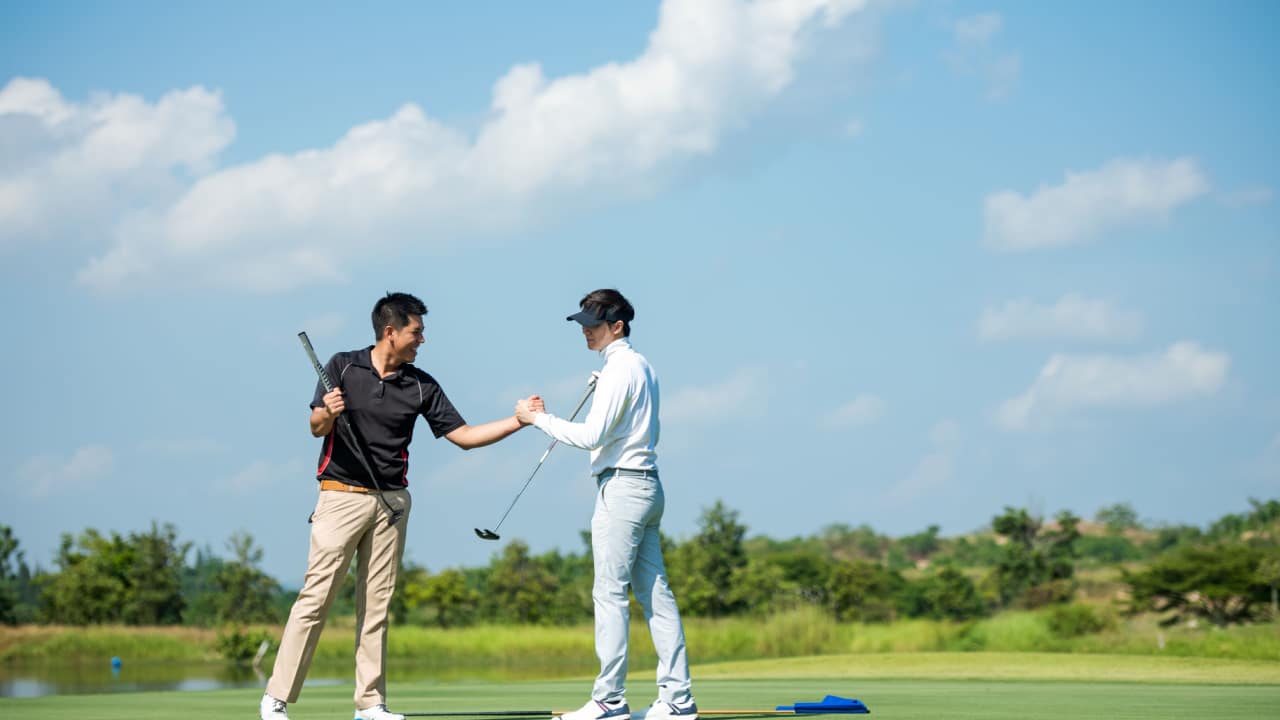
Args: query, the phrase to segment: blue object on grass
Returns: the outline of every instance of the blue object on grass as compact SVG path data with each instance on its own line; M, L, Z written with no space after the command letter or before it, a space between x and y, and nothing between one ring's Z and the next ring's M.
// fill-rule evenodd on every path
M798 702L791 706L777 706L776 709L782 711L791 711L797 714L867 714L871 712L863 702L857 699L845 698L828 694L821 702Z

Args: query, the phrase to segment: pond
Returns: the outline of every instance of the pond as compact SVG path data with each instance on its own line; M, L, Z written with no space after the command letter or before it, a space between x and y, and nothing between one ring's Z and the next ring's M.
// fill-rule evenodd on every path
M174 663L170 662L130 663L126 661L117 669L106 662L91 665L44 663L26 666L0 666L0 697L33 697L49 695L154 691L177 691L265 687L269 665L264 670L222 663ZM592 677L597 669L592 658L585 658L584 662L512 664L465 665L407 661L394 658L388 660L388 681L451 680L468 678L496 681ZM354 663L345 664L329 663L313 665L308 675L306 686L353 684Z

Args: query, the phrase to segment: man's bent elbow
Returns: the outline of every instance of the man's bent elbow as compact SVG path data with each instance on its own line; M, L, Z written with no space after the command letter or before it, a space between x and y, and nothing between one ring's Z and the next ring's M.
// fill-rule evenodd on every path
M468 451L482 445L476 441L472 434L470 426L463 426L444 436L450 441L450 442L463 451Z

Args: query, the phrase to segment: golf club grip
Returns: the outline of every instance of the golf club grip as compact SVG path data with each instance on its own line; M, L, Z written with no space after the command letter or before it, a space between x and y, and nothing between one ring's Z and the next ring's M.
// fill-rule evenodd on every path
M593 375L588 384L588 386L570 417L570 420L574 419L593 392L596 386L597 380L596 376Z
M333 391L334 387L330 378L320 361L305 331L297 333L299 338L317 374L327 393ZM368 465L359 449L360 445L352 427L345 413L337 416L336 421L347 433L348 439L356 453L358 459L377 485L377 479L372 470Z
M318 357L305 331L302 331L298 336L317 374L327 393L333 391L334 387L331 380L323 366L319 361ZM336 421L346 433L350 443L358 459L377 485L377 478L363 456L358 439L351 424L345 413L337 416Z
M576 418L581 409L593 392L596 385L596 378L594 375L589 382L586 390L568 420L571 422ZM558 439L552 439L543 455L539 461L538 466L539 467L558 443ZM535 474L538 468L535 468Z
M299 338L320 380L325 388L326 392L332 392L333 388L332 382L323 366L320 362L312 345L305 331L297 333Z
M389 513L390 523L394 525L403 513L394 509L382 494L383 488L377 475L365 457L363 449L358 437L347 415L343 413L336 418L337 425L345 432L348 444L362 467L370 477L381 501ZM331 379L319 360L306 332L302 331L297 334L317 374L327 393L335 390Z

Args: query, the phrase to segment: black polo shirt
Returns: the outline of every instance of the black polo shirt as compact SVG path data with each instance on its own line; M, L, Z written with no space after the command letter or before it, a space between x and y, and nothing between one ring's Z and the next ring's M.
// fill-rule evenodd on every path
M407 487L408 451L417 417L425 417L436 439L462 426L465 422L432 376L410 364L401 365L393 375L383 378L372 367L371 347L335 354L326 365L326 370L335 386L343 390L346 407L345 413L365 449L365 455L383 490ZM374 484L349 444L348 435L335 426L323 440L316 479L333 479L347 484L373 488ZM324 385L318 381L311 408L323 407Z

